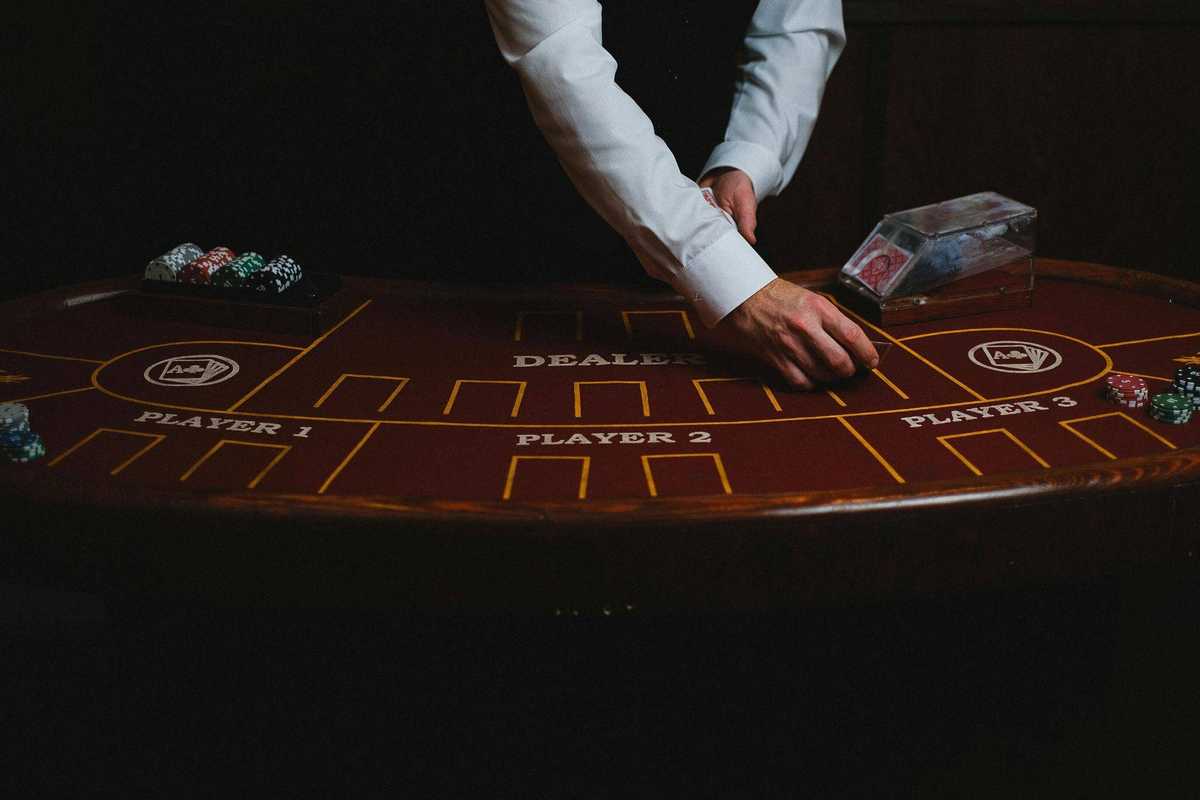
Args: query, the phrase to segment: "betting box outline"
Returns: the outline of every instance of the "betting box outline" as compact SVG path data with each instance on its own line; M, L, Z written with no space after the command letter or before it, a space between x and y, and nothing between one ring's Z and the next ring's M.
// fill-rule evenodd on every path
M264 410L240 411L236 408L280 375L285 369L279 368L241 400L227 408L205 407L131 396L104 386L99 377L105 369L125 359L149 350L186 345L207 345L220 344L298 349L292 346L242 340L180 340L147 345L124 352L99 364L91 374L92 386L67 391L82 391L93 389L124 402L204 414L216 413L249 415L291 420L351 424L371 424L469 428L528 429L535 427L561 429L593 428L599 426L619 428L682 427L695 425L697 421L543 423L535 421L513 422L477 422L429 419L346 417L278 413ZM1094 382L1113 370L1113 360L1101 347L1069 335L1040 329L1009 327L953 329L923 334L896 341L901 344L914 339L983 331L1032 333L1061 338L1083 346L1099 356L1103 365L1099 371L1082 379L1052 387L990 398L971 389L951 375L952 381L970 392L971 398L948 402L835 413L728 420L714 419L704 421L709 426L728 426L791 423L849 417L865 417L954 408L982 402L993 403L1056 394ZM645 383L644 379L629 381L580 381L575 383ZM921 362L930 363L927 358L906 347ZM485 382L459 378L460 383ZM283 366L288 367L299 359L294 358ZM947 374L941 367L935 367L939 374ZM302 348L299 357L311 348Z
M145 345L103 360L4 349L0 351L33 357L82 362L95 365L90 376L91 385L15 399L27 401L94 390L124 402L201 413L218 413L312 422L369 425L368 429L323 483L318 493L322 495L381 425L528 430L535 428L560 429L580 429L600 426L622 429L694 426L695 420L679 422L555 423L520 422L490 423L421 419L381 419L336 417L237 410L244 404L371 304L369 299L334 326L305 347L268 342L239 340L182 340ZM836 420L901 484L906 481L870 443L849 422L848 418L864 417L953 408L981 402L994 403L1056 394L1091 383L1113 370L1113 361L1105 349L1143 343L1200 337L1200 332L1170 335L1102 344L1097 345L1057 331L1016 327L963 328L923 333L897 339L864 321L890 341L971 395L971 399L915 406L799 416L725 420L707 419L704 424L713 427ZM1032 333L1068 340L1087 348L1101 357L1103 369L1083 379L1054 387L993 398L980 394L905 344L920 339L981 331L1012 333ZM104 370L119 362L145 352L170 347L219 344L292 350L295 355L230 407L222 409L161 402L122 394L102 384L101 377ZM384 403L385 408L410 381L408 377L343 373L329 387L314 407L319 407L347 377L394 381L397 385ZM455 381L448 407L453 407L453 397L463 384L476 383L506 384L518 387L512 416L516 416L525 388L524 381L465 379ZM716 376L692 380L698 395L710 417L714 412L700 384L705 382L758 380L752 378ZM55 458L50 464L54 465L107 429L115 433L135 433L101 427ZM161 435L154 435L153 440L110 474L116 474L162 441ZM647 411L645 381L584 381L576 383L576 394L581 383L637 383L643 398L643 410ZM281 451L251 483L251 489L291 448L275 446ZM250 444L223 440L193 466L188 475L224 444ZM900 398L909 399L898 387L883 375L875 372ZM769 386L759 381L767 398L773 400ZM1151 431L1152 435L1172 449L1176 446ZM1090 442L1102 454L1111 459L1112 453ZM1060 423L1065 429L1088 441L1069 425ZM1109 415L1099 415L1065 422L1074 423ZM1158 376L1146 376L1161 380L1169 380Z

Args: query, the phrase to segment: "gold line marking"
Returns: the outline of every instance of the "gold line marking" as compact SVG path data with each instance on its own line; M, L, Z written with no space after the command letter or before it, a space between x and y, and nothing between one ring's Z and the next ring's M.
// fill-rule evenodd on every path
M229 412L222 409L161 402L125 395L103 386L99 381L99 373L108 366L122 359L143 351L174 344L218 344L226 342L201 340L194 340L145 346L117 355L94 370L91 377L93 387L109 397L137 405L205 414L235 413L275 419L355 424L371 424L377 421L387 425L404 425L420 427L444 427L505 429L528 428L528 423L484 423L438 420L356 418L274 413L269 411L255 412ZM790 417L779 417L733 420L709 420L707 424L720 427L748 425L788 423L829 419L835 419L839 416L862 417L956 408L974 404L975 399L877 410ZM1105 366L1100 371L1081 380L1045 389L991 398L986 401L996 403L1006 401L1048 396L1093 383L1114 369L1111 358L1101 350L1091 348L1103 359ZM678 422L633 423L627 422L595 423L538 423L540 427L551 429L576 429L604 424L612 427L633 428L694 426L696 421ZM1074 340L1088 347L1092 346L1080 340ZM237 344L254 345L249 342L233 342Z
M395 381L397 385L382 404L377 409L377 413L382 413L389 406L399 393L406 386L410 379L406 377L382 375L353 373L342 373L313 405L314 408L320 408L324 403L347 378L371 379Z
M658 497L657 485L654 480L650 464L651 459L665 459L703 457L711 457L713 461L725 494L733 494L720 454L715 452L706 452L704 453L683 453L648 455L641 455L641 461L649 492L651 497Z
M1072 427L1075 424L1112 417L1119 417L1134 425L1171 449L1178 449L1174 444L1147 426L1124 413L1119 411L1115 411L1061 421L1058 424L1088 444L1111 460L1115 460L1117 456L1086 435Z
M841 407L846 407L847 405L843 399L836 393L831 390L826 390L826 393Z
M1122 414L1127 419L1141 429L1148 433L1153 437L1161 442L1171 449L1178 449L1176 445L1145 425L1132 418Z
M180 477L180 483L188 480L194 472L226 444L272 449L276 449L280 451L247 485L247 489L254 489L270 470L292 449L291 445L251 442L227 439L221 439Z
M1130 372L1127 372L1123 370L1116 370L1124 374L1149 379L1171 383L1173 383L1173 378L1162 377L1146 374Z
M647 385L646 381L642 380L598 380L594 381L574 381L574 416L577 418L581 417L581 385L622 385L627 384L638 385L641 397L642 411L644 417L650 416Z
M389 406L399 393L408 383L408 379L405 379L397 385L384 401L377 409L377 413L382 413Z
M575 341L582 341L583 329L583 313L581 309L573 312L567 311L523 311L517 312L513 341L518 342L523 340L525 319L529 316L565 316L573 314L575 318Z
M782 409L775 395L769 386L765 384L761 384L764 391L767 396L770 403L777 413L782 413Z
M902 399L909 401L910 397L883 373L877 368L871 370L872 373L881 380L894 392Z
M227 412L219 409L158 402L120 394L97 384L97 389L107 396L137 405L152 405L158 408L207 414L236 413L245 416L253 414L262 418L353 424L370 424L378 421L387 425L405 425L421 427L445 427L511 429L528 429L529 423L484 423L423 419L385 419L286 414L267 411L255 412ZM956 408L975 404L976 399L954 402L851 412L847 414L835 413L801 416L706 421L710 426L734 426L799 422L835 419L839 416L864 417ZM588 423L536 423L541 427L559 429L593 428L599 425L628 428L695 426L696 421L676 422L634 423L628 422ZM1110 371L1107 367L1086 379L1048 389L1012 395L990 398L986 402L994 403L1052 395L1092 383Z
M110 475L114 476L118 474L143 455L166 438L166 434L153 434L137 431L101 427L89 434L46 464L48 468L53 468L63 460L100 434L105 432L109 433L122 434L152 439L150 443L140 449L119 465L110 471Z
M455 403L462 384L485 384L514 385L518 387L510 415L510 419L517 417L526 390L527 382L515 380L490 380L460 379L455 382L446 404L443 409L442 414L449 415Z
M333 482L344 469L356 456L373 434L377 431L381 424L380 422L375 422L324 481L318 490L317 494L324 494Z
M269 384L333 334L368 306L373 301L369 299L361 304L335 325L303 349L299 351L296 355L241 398L224 411L228 412L235 411Z
M109 475L114 476L118 474L139 458L166 438L165 434L155 434L151 436L155 439L139 450L129 458L111 471Z
M701 400L708 416L715 415L715 412L706 393L701 384L708 382L755 382L761 387L774 410L779 413L783 412L775 395L769 386L755 378L745 377L715 377L709 378L692 379L692 383Z
M898 483L903 484L907 482L898 472L866 438L858 431L843 417L836 417L845 429L850 432L855 439L859 442L896 481Z
M852 310L841 305L833 295L823 293L825 297L836 305L845 313L856 318L859 322L875 331L886 339L902 349L969 394L977 400L986 402L987 398L980 394L922 355L906 345L903 340L898 339L859 315Z
M636 315L679 315L689 339L695 339L695 333L686 310L676 309L670 310L625 310L621 311L622 320L628 337L632 338L633 334L631 316Z
M1150 343L1179 339L1192 338L1200 336L1200 332L1193 333L1170 335L1141 339L1121 341L1095 345L1098 348L1107 348L1124 346L1128 345Z
M1040 465L1044 468L1051 466L1007 428L996 428L971 432L938 436L937 440L953 454L977 476L981 476L982 472L964 455L951 444L948 440L998 433L1002 434L1016 444Z
M90 359L78 357L49 354L40 353L10 349L0 348L0 353L5 353L47 359L72 361L96 364L103 364L103 360Z
M1020 327L996 327L986 327L942 330L909 336L901 340L893 340L899 343L920 339L967 333L987 332L1018 333L1034 333L1067 340L1093 350L1110 364L1111 371L1111 358L1100 349L1101 345L1096 345L1073 336L1059 332L1040 329ZM1072 384L1071 386L1082 385L1080 384Z
M1110 460L1115 460L1117 457L1111 452L1089 437L1076 430L1066 423L1060 422L1059 424L1076 436L1081 439Z
M88 391L97 388L94 386L84 387L47 393L31 396L16 398L9 400L4 400L4 402L25 402L43 399Z
M523 460L576 460L581 461L581 472L577 498L581 500L586 498L586 494L590 467L590 456L545 456L531 455L527 456L515 455L511 458L502 495L502 500L510 500L518 464Z

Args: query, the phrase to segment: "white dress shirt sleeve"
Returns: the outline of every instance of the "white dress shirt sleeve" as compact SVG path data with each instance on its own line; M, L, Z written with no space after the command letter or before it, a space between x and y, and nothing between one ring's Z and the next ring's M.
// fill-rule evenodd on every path
M616 62L601 44L601 5L594 0L486 0L486 7L500 51L519 77L534 119L575 186L594 209L625 238L649 274L667 282L694 305L702 321L710 327L773 279L775 274L721 211L707 204L696 183L682 174L667 144L656 135L648 117L615 82ZM763 147L793 145L796 139L764 140L747 139L745 143ZM795 19L786 14L765 15L765 22L795 25ZM772 74L790 75L788 65L774 65ZM794 5L766 1L763 6ZM773 132L779 124L759 126ZM747 134L762 134L752 128Z
M753 15L744 42L745 58L740 66L730 118L723 142L715 148L700 175L720 167L734 167L750 175L759 203L767 196L779 194L790 182L804 154L816 121L826 83L846 42L841 0L761 0Z

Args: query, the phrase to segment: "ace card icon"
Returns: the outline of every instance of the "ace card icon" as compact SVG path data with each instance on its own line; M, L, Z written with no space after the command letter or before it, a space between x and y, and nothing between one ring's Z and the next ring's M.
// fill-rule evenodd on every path
M228 380L238 373L239 365L231 359L221 355L206 354L190 356L179 356L161 360L149 366L144 373L144 378L149 382L160 386L183 387L199 387L215 385Z
M1012 373L1039 373L1051 370L1062 364L1062 356L1055 350L1034 343L1018 341L997 341L978 344L970 350L968 356L970 360L979 366L996 371Z

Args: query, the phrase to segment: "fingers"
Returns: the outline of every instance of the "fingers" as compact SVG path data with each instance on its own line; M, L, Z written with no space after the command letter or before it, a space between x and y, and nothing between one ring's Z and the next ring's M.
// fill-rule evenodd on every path
M811 344L810 348L821 363L823 370L829 377L825 378L825 382L852 377L856 371L856 365L853 359L846 349L836 341L823 329L818 329L810 333Z
M815 386L814 381L793 361L789 359L779 359L773 366L783 379L792 387L805 391L812 390Z
M747 175L742 171L730 168L709 171L699 182L699 186L712 188L718 203L733 219L740 234L751 244L756 244L757 208L757 198L754 192L752 183Z
M831 304L826 301L818 304L819 313L813 319L796 321L792 333L796 340L791 348L790 359L810 378L822 383L829 383L852 377L860 364L870 369L878 364L878 354L860 327L843 315Z
M756 238L755 231L757 223L756 217L757 201L752 189L747 182L738 184L733 189L718 196L718 202L733 218L739 233L751 244L756 244Z
M849 374L844 371L843 364L849 363L849 357L837 347L821 328L820 320L813 315L808 320L803 317L793 319L791 330L783 334L781 343L787 359L791 362L811 380L817 383L831 383L854 372L852 365Z
M742 234L751 245L755 245L758 241L753 232L758 226L758 201L748 187L743 187L743 190L734 194L730 212L733 217L733 222L738 224L738 233Z
M826 363L840 375L846 377L853 372L856 363L871 369L877 366L879 358L875 348L862 329L839 309L833 302L821 295L812 295L812 304L821 318L822 335L813 334L814 342L825 355Z
M748 201L743 197L738 197L731 205L730 212L741 235L751 244L756 244L755 230L756 226L756 203L752 198Z
M838 317L825 326L828 332L851 356L858 363L870 369L876 368L879 358L875 347L860 327L847 317L834 309Z
M739 339L741 348L768 364L789 384L799 389L811 389L821 383L832 383L853 376L860 366L874 368L878 363L878 354L862 329L845 315L826 297L777 278L741 304L723 324Z

